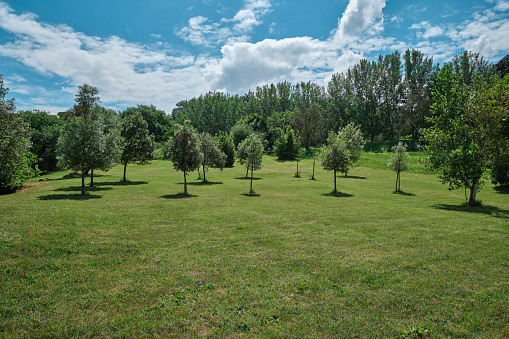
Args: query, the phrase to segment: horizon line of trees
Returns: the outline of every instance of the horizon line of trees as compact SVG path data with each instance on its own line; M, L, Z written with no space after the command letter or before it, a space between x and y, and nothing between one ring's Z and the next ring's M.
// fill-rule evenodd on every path
M242 96L212 91L193 99L179 102L171 116L153 106L138 105L118 113L100 106L97 88L85 84L79 88L75 106L55 117L39 111L22 111L15 115L32 126L30 141L24 145L32 145L28 151L43 159L40 165L53 170L56 164L82 168L93 175L94 168L108 169L114 162L123 163L125 169L129 162L146 163L151 159L155 147L164 158L171 155L171 142L178 127L187 124L209 142L209 149L217 148L222 154L221 166L235 162L235 151L248 136L256 134L267 152L275 152L280 159L295 159L301 146L306 148L334 144L337 138L331 136L350 126L355 128L358 139L379 140L398 140L403 137L432 145L430 130L446 117L452 118L463 117L470 97L474 97L484 88L499 87L504 89L505 84L497 85L495 79L500 79L509 73L509 54L496 64L487 63L480 55L466 51L441 67L418 50L406 50L403 56L397 51L373 61L362 60L346 72L333 74L326 88L311 82L301 82L294 85L284 82L262 86ZM509 174L505 173L507 151L505 143L489 151L498 154L497 159L482 155L490 160L481 166L500 165L492 171L503 175L494 182L509 183ZM8 89L4 88L2 79L2 112L15 113L14 101L4 100ZM504 129L500 129L495 136L505 140ZM343 154L349 154L345 141L341 141ZM203 170L214 162L202 159ZM498 95L502 107L506 107L505 97ZM456 100L460 104L452 107L448 100ZM150 149L152 153L140 155L143 149ZM461 183L450 186L468 186L464 179ZM481 102L482 105L493 106L490 102ZM505 115L500 113L497 118L504 119ZM73 159L81 152L80 160ZM478 188L478 184L469 185Z

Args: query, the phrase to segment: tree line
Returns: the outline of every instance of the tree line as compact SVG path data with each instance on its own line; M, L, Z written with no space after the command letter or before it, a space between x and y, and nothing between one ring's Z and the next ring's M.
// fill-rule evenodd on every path
M273 152L281 159L294 160L300 149L323 145L321 152L322 163L326 163L328 153L343 157L340 167L329 166L332 170L346 173L358 151L352 149L364 145L364 140L397 140L403 137L421 143L427 155L427 165L430 170L438 171L442 180L453 188L465 187L477 192L481 183L479 174L491 167L494 183L509 183L509 172L507 120L507 80L501 80L509 71L509 55L495 64L489 63L477 54L466 52L440 67L418 50L406 50L402 57L398 51L372 61L363 60L346 72L333 74L326 88L311 82L292 84L284 82L262 86L243 96L217 92L211 92L192 99L179 102L177 108L169 115L153 106L138 105L118 113L100 106L97 89L85 84L80 87L73 107L55 117L39 111L15 112L14 101L4 99L8 91L1 80L2 144L3 148L17 138L9 137L9 126L19 125L20 143L17 161L13 154L0 153L6 159L11 156L11 163L24 164L8 174L7 160L2 159L2 188L15 187L35 173L33 164L37 159L41 168L53 169L57 165L81 169L84 193L84 173L90 173L93 186L93 169L98 168L106 170L116 162L124 165L124 181L128 162L145 164L155 155L169 158L179 152L173 147L177 132L187 125L198 134L198 144L215 154L211 159L203 155L208 152L201 148L199 161L204 177L208 167L231 166L242 152L241 143L254 134L266 152ZM439 133L464 137L458 140L439 138ZM484 121L495 116L490 126L479 123L482 111ZM467 155L478 161L476 165L465 160ZM491 135L479 137L480 131L490 131ZM471 126L477 134L465 132ZM475 201L475 194L471 193L470 201ZM458 154L465 155L461 161Z

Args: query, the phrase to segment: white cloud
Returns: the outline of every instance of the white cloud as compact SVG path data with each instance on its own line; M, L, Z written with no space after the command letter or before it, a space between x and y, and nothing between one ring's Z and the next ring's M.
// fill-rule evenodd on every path
M342 40L356 37L362 33L368 28L375 24L377 19L383 19L383 13L382 11L386 4L386 0L351 0L349 3L338 24L338 29L336 33L336 39Z
M417 30L417 36L426 39L428 39L441 36L444 34L444 29L438 26L433 26L428 21L424 21L418 24L414 24L409 28Z
M508 11L509 9L509 1L499 1L496 5L494 9L497 11Z
M6 4L0 2L0 28L17 36L14 41L0 45L0 55L15 59L43 74L63 77L73 86L88 83L99 88L101 97L104 102L132 105L143 103L154 104L166 110L171 110L176 102L191 95L197 95L209 89L203 77L203 68L207 67L207 63L199 64L198 59L193 57L172 57L163 52L150 50L144 46L133 44L114 36L104 39L93 37L74 31L69 26L38 23L34 14L15 15Z
M231 19L222 18L219 22L211 22L208 18L201 16L194 17L188 20L188 25L182 28L175 30L175 34L181 38L195 45L201 45L209 47L225 44L231 44L250 40L248 34L251 33L255 26L262 24L261 18L270 11L271 5L269 0L245 0L243 8L237 12L235 16Z

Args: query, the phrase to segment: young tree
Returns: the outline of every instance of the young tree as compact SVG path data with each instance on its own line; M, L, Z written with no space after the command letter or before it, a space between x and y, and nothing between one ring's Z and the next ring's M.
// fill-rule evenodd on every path
M98 153L106 147L103 135L104 131L102 124L89 123L83 116L70 116L63 126L58 140L57 149L59 165L64 168L73 168L81 170L82 183L81 194L86 195L85 184L85 170L91 168L95 162Z
M201 159L201 163L203 172L203 182L206 182L206 172L208 171L208 167L214 167L219 168L222 170L225 165L226 161L226 154L220 150L215 139L209 134L205 132L198 134L200 142L200 151L202 155Z
M0 133L1 137L0 142L0 193L4 193L13 191L31 177L38 174L37 168L32 166L37 162L37 157L30 152L31 144L30 138L31 136L31 130L28 123L20 116L14 113L15 108L14 99L5 101L5 97L9 89L4 86L4 80L2 75L0 75Z
M322 166L325 170L334 172L334 194L337 194L337 190L336 179L337 172L345 172L349 164L349 156L347 151L343 144L337 135L331 132L328 137L326 146L322 146L320 154L321 154L321 162Z
M359 160L363 152L365 141L360 128L353 123L351 123L339 130L338 137L342 145L345 149L348 156L348 165L345 169L344 173L347 177L348 170L353 167L355 163Z
M393 146L392 149L393 154L390 160L387 165L392 171L396 172L397 176L396 181L396 192L401 192L400 185L400 172L407 170L408 166L409 157L407 151L407 145L399 141L398 145Z
M256 170L261 169L262 161L263 149L264 151L263 145L260 139L257 135L253 133L242 142L239 146L239 153L245 153L245 158L242 162L248 171L251 170L250 194L254 192L252 188L253 178L253 171Z
M471 205L476 205L476 194L482 185L481 176L493 161L495 156L502 145L507 145L507 139L503 134L504 123L509 117L509 76L502 80L497 77L493 77L487 82L476 76L470 85L461 83L452 76L450 68L444 67L435 86L435 103L433 107L436 116L432 119L433 127L424 130L426 161L427 168L437 171L443 184L449 183L449 190L463 187L471 191L467 202Z
M200 165L202 156L200 152L200 143L196 132L191 125L190 121L186 120L183 125L177 125L174 136L169 142L171 153L171 158L175 170L184 172L184 194L187 194L187 175L191 172L197 169Z
M126 182L126 169L128 163L135 163L139 165L145 165L153 158L154 146L154 135L149 134L148 125L139 112L135 111L131 112L124 112L122 121L121 136L123 138L122 151L120 158L120 162L124 167L123 181Z
M113 110L104 108L100 106L96 106L93 110L92 116L93 120L91 123L101 126L102 128L101 134L96 137L105 139L102 143L98 143L97 145L102 144L102 148L96 151L89 166L90 174L90 186L94 187L94 169L98 168L104 171L107 171L112 168L114 164L118 162L122 151L121 148L121 123L117 113Z

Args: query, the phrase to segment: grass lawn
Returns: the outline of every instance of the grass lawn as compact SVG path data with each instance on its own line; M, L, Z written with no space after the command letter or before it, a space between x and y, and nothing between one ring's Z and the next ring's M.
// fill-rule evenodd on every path
M55 173L27 191L0 197L0 337L193 337L397 338L413 328L427 329L432 337L509 338L509 191L498 190L488 182L478 196L483 202L483 208L463 208L464 192L447 190L434 175L423 175L414 155L411 171L402 173L402 194L394 194L396 175L383 167L391 155L368 153L346 177L338 176L338 196L331 195L334 177L317 166L315 182L307 178L314 160L306 159L299 163L303 178L294 178L295 162L277 162L273 156L264 156L262 170L255 172L254 195L249 196L249 180L244 179L245 169L238 165L221 171L213 169L207 174L208 184L198 182L196 171L189 176L189 196L178 195L183 191L183 175L174 171L170 161L154 161L148 166L128 165L128 183L120 182L123 169L119 166L94 178L96 185L85 198L80 196L80 178L63 178L63 172Z

